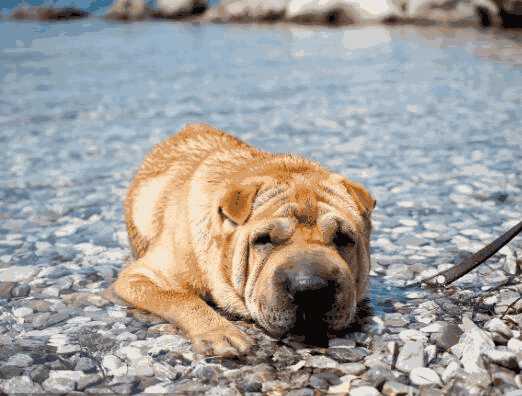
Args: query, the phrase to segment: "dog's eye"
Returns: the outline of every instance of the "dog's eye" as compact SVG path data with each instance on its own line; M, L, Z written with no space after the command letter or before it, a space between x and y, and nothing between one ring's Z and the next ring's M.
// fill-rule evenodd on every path
M333 243L338 247L345 247L351 245L355 243L354 239L348 234L344 232L338 230L333 239Z
M262 233L255 237L254 241L253 239L253 244L258 246L262 246L270 244L272 244L272 240L269 233Z

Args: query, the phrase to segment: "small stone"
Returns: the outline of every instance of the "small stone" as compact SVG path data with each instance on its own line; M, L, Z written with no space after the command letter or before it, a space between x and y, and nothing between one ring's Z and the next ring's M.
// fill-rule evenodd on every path
M28 307L22 307L14 309L13 310L13 316L21 318L27 316L33 313L33 309Z
M286 393L286 396L314 396L315 394L314 390L310 388L304 388L300 389L292 390Z
M494 350L485 350L484 354L489 360L499 365L507 368L513 370L518 370L517 356L514 352L510 351Z
M494 318L485 323L484 328L489 331L498 333L503 336L509 339L513 336L513 334L511 330L501 319L497 318Z
M336 348L329 348L327 352L328 356L339 362L344 363L358 362L364 359L368 355L368 351L364 348L360 347L350 348L352 349L346 348L334 347Z
M385 367L380 366L378 367L373 367L368 370L367 375L367 381L372 385L378 389L384 382L391 380L395 380L395 376L391 370Z
M30 373L30 377L33 381L37 383L41 383L46 380L49 376L49 369L42 365L40 365L33 368Z
M23 368L17 366L9 365L5 364L5 365L0 366L0 378L3 379L8 379L14 377L20 376L23 372Z
M348 348L352 348L356 346L355 342L353 339L341 338L334 338L329 340L329 348L341 347Z
M95 373L98 369L97 365L96 364L93 360L87 357L80 357L76 363L75 368L75 370L84 372L85 373Z
M406 319L404 317L401 313L388 313L384 315L384 325L387 327L401 327L409 324L409 321Z
M309 380L310 385L315 388L320 389L328 389L332 385L338 385L340 382L339 377L333 373L329 372L323 372L321 373L313 374Z
M472 374L487 375L487 372L484 368L481 355L486 352L495 348L495 344L488 335L488 334L479 328L465 315L463 318L463 325L464 331L458 343L462 346L462 353L461 362L466 372Z
M368 386L362 386L360 387L356 387L351 389L350 391L350 395L353 396L380 396L380 392L376 389L374 387Z
M440 333L444 331L445 329L445 325L447 325L443 322L437 322L433 323L420 329L420 331L424 332L425 333Z
M11 356L8 360L6 365L10 365L23 368L31 366L33 363L33 359L29 355L21 353Z
M410 381L414 384L419 386L424 385L432 385L430 384L442 385L439 375L433 370L429 368L423 367L417 367L412 369L410 373Z
M423 343L419 341L407 341L401 349L398 356L396 364L396 368L401 371L408 373L414 368L420 367L424 367L424 350Z
M45 390L51 393L68 393L75 390L75 381L71 379L65 378L60 378L48 377L42 384Z
M0 298L8 299L11 297L11 293L16 284L15 282L0 282Z
M363 373L367 370L367 368L364 364L360 363L342 363L339 368L343 373L357 376Z
M26 282L30 280L36 276L40 269L29 266L10 266L12 267L0 268L0 282Z
M17 376L0 382L0 391L6 394L24 394L41 393L43 392L42 387L38 384L34 383L28 376Z
M404 396L414 394L412 388L399 382L395 381L388 381L383 385L382 392L385 396Z
M121 375L125 375L127 371L127 365L122 362L117 356L113 355L107 355L103 357L102 363L103 367L107 370L108 375L115 376Z
M460 365L459 363L455 361L451 361L447 366L441 376L444 383L448 383L451 379L453 379L460 369Z
M512 338L508 341L507 346L507 348L512 351L516 353L522 352L522 341L518 339L514 338Z
M12 289L11 291L11 295L13 298L17 298L26 297L30 294L31 288L28 284L22 284L19 284Z
M459 338L463 332L458 325L450 323L444 325L442 332L433 335L432 338L435 342L435 343L441 350L445 351L447 350L459 342Z
M103 378L100 375L96 374L87 374L80 377L77 382L77 387L76 385L77 390L82 391L86 388L101 383Z
M399 338L404 342L408 341L420 341L425 343L427 340L427 336L422 332L417 330L409 329L404 329L406 330L402 330L399 334Z
M428 366L434 361L437 356L437 349L436 345L430 344L432 345L428 345L425 349L426 363Z
M340 364L330 358L325 356L318 355L316 356L311 356L306 359L306 367L319 368L319 369L334 368L338 368ZM339 349L343 349L345 348L341 348Z

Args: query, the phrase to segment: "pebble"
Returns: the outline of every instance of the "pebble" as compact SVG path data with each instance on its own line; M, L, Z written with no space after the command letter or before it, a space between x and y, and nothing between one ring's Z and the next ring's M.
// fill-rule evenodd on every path
M75 365L75 370L84 372L85 373L95 373L98 369L98 368L95 362L91 359L87 357L80 357L77 361Z
M388 381L383 385L382 390L383 395L388 396L404 396L414 394L412 387L409 386L396 381Z
M511 330L501 319L497 318L493 318L484 324L484 329L485 329L491 332L495 332L509 339L513 336L513 334Z
M512 338L508 341L507 346L507 348L512 351L516 353L522 352L522 341L518 339L514 338Z
M418 341L407 341L401 348L397 359L396 368L401 371L408 373L413 369L419 367L424 367L424 347L422 342Z
M487 371L484 368L481 355L496 348L490 337L467 317L463 317L463 328L464 332L459 341L462 352L461 362L466 372L470 374L487 375Z
M459 342L460 337L462 333L462 331L459 326L451 323L443 325L442 331L433 335L432 338L436 344L441 350L445 351L449 349Z
M111 355L107 355L103 357L102 363L103 367L107 370L108 375L115 376L121 375L125 375L127 371L127 365L122 362L117 356Z
M6 380L0 381L0 390L6 394L27 394L42 393L43 391L42 387L38 384L33 382L28 376L17 376Z
M350 395L353 396L379 396L380 392L376 389L374 387L366 386L363 386L359 387L355 387L350 390Z
M345 348L336 347L328 349L328 356L338 362L345 363L349 363L358 362L364 359L369 354L367 349L359 347L349 348Z
M23 368L31 366L33 363L33 358L27 354L19 353L10 357L7 361L7 365L10 365Z
M378 388L385 382L391 380L395 380L395 377L391 369L385 368L387 367L373 367L368 370L367 375L367 379L370 384L377 388Z
M11 297L12 290L13 290L16 284L15 282L6 282L2 281L1 283L0 281L0 298L7 299Z
M514 352L510 351L499 350L491 349L484 350L484 354L488 359L497 364L512 370L518 370L517 356Z
M49 376L49 370L46 366L42 365L41 365L34 367L30 372L30 376L31 380L37 383L41 383L46 380Z
M39 271L37 268L29 266L10 266L12 267L0 268L0 282L27 282L36 276Z
M429 368L425 367L416 367L411 370L409 375L410 381L414 384L419 386L424 385L432 385L430 384L442 385L439 375L433 370Z

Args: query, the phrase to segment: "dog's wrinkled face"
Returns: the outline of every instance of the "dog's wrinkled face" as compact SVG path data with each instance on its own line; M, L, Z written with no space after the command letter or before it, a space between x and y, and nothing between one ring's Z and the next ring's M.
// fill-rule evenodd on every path
M350 182L338 175L322 172L311 172L304 174L294 174L280 178L269 176L251 178L230 190L222 202L220 210L227 242L225 256L229 257L229 269L230 279L237 293L242 296L252 317L273 336L281 336L288 332L306 333L310 329L323 328L327 330L337 331L346 327L354 317L357 302L363 297L367 286L370 259L369 255L370 215L375 203L367 191L358 184Z

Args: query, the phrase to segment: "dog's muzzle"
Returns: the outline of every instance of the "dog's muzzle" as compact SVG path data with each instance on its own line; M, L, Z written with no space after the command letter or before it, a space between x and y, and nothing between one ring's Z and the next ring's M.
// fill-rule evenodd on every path
M287 263L276 270L275 277L281 289L286 295L290 304L295 310L295 322L290 330L291 333L305 335L306 339L324 337L329 327L329 315L335 305L336 297L339 292L338 273L333 265L327 265L323 262L317 262L316 257L301 256Z

